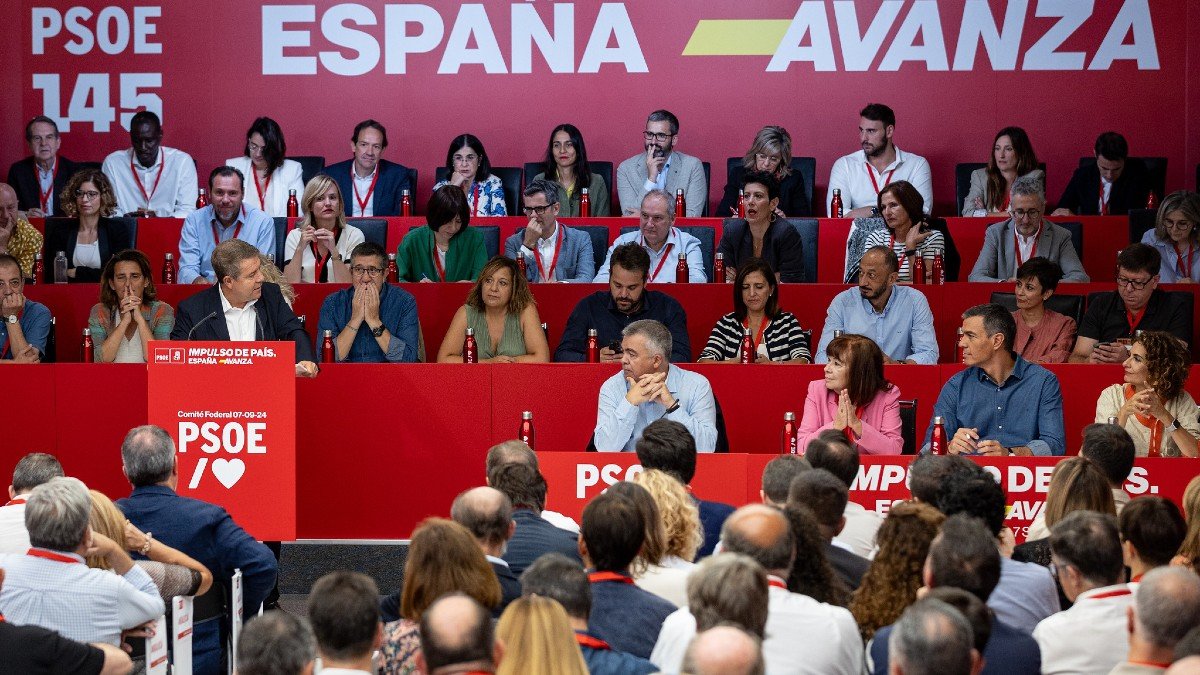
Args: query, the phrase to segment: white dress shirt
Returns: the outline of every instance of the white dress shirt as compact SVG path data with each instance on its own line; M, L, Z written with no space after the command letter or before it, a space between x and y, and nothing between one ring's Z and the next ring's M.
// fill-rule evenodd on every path
M226 298L222 288L218 286L221 303L229 335L231 341L254 341L256 337L256 312L254 307L258 299L249 301L243 308L234 307Z
M1102 196L1098 196L1098 213L1104 214L1106 206L1110 199L1113 183L1104 179L1102 175L1100 182L1102 192Z
M150 208L160 217L184 218L194 210L198 194L198 182L195 162L189 154L180 150L162 146L156 161L150 168L142 167L137 161L132 149L121 150L111 153L103 162L102 171L112 184L117 202L118 214L124 214L140 209ZM150 196L148 205L146 195ZM138 174L135 180L134 171Z
M842 543L846 544L852 552L861 557L870 559L876 548L875 536L884 519L875 510L868 510L854 501L848 502L843 514L846 520L844 528L833 541L835 545Z
M338 264L348 263L351 251L358 245L366 241L361 229L348 224L336 241L337 256L329 256L325 266L328 271L327 280L333 282L332 266L335 262L334 258L339 258ZM302 252L301 271L301 282L315 282L314 268L316 261L313 255L312 246L306 246ZM284 265L294 258L301 236L301 230L298 226L289 232L285 241L284 260Z
M660 564L649 567L635 579L635 583L640 587L672 603L677 607L688 607L688 602L686 585L688 578L695 566L692 562L685 561L675 556L670 556L663 559Z
M351 206L351 216L368 217L373 216L374 190L372 190L372 184L379 170L378 164L372 173L365 177L359 177L352 162L351 166L352 184L352 190L354 194L342 196ZM365 207L361 206L360 200L363 196L367 198Z
M678 257L681 253L685 254L688 266L688 275L689 283L707 283L708 280L699 239L674 226L660 249L656 251L646 244L639 229L617 237L609 248L606 258L594 280L595 283L608 283L610 274L610 264L612 252L618 246L631 242L636 242L644 248L649 255L651 262L647 283L675 283Z
M1107 673L1120 663L1125 661L1128 653L1127 608L1135 598L1128 585L1120 584L1090 590L1079 595L1071 608L1048 617L1038 624L1032 634L1040 646L1043 675L1090 675L1096 673Z
M25 509L25 496L19 496L8 504L0 507L0 554L13 553L24 553L29 549L30 544L24 519Z
M790 592L783 588L773 586L768 589L768 612L762 648L767 675L860 675L863 667L863 644L853 617L847 609L819 602L805 595ZM668 674L680 674L684 654L696 631L695 618L685 607L667 616L649 660ZM783 581L772 575L772 581Z
M290 190L295 190L298 204L302 198L304 187L302 168L298 162L287 159L271 174L269 183L265 186L266 190L265 198L259 194L259 183L256 182L250 158L245 156L227 159L226 164L241 171L245 178L244 199L246 203L258 208L272 217L287 217L287 204ZM300 204L300 215L304 215Z
M554 275L551 265L555 264L554 255L559 229L558 221L555 221L553 230L547 237L539 239L535 245L537 250L536 254L541 263L541 269L547 274ZM535 252L523 244L519 249L522 256L528 258L533 258ZM540 271L537 281L556 281L553 277L544 279Z
M40 195L39 198L39 206L42 208L44 217L51 217L57 215L54 208L58 195L54 194L54 181L56 172L58 168L58 160L56 156L54 162L51 166L50 170L45 170L35 160L34 164L38 179L40 192L47 196L45 204L41 204Z
M861 150L836 160L831 171L827 197L827 214L834 190L840 188L844 212L861 207L873 207L877 205L879 191L889 183L902 180L911 183L924 199L923 211L929 214L933 201L931 170L926 159L918 155L903 152L897 146L895 159L881 173L868 163L865 151Z

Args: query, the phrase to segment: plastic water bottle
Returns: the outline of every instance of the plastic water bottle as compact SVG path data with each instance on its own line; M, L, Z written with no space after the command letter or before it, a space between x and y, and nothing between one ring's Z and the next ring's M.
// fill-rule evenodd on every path
M54 280L56 284L64 284L68 282L67 272L68 270L68 262L64 251L58 251L53 262L54 266Z

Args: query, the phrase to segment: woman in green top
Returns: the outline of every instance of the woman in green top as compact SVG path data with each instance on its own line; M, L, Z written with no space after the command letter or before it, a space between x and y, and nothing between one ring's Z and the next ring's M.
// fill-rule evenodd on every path
M549 348L532 293L525 277L521 275L515 261L503 256L496 256L486 263L467 298L466 304L457 311L448 329L438 354L438 363L462 363L467 328L473 329L477 346L478 361L484 363L549 362Z
M576 217L580 215L581 188L589 188L589 217L605 217L610 215L609 189L602 177L590 172L585 144L579 129L570 124L559 124L552 132L542 166L542 172L535 175L529 182L542 178L556 182L559 186L560 217Z
M427 208L427 225L410 231L399 245L396 258L400 280L412 282L467 281L475 280L487 259L483 238L478 230L468 227L470 218L467 201L462 189L452 186L444 186L434 191Z

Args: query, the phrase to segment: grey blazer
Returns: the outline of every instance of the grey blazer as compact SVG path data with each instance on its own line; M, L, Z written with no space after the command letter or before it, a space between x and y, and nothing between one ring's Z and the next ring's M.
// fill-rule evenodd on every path
M558 224L564 235L563 243L554 271L555 279L559 281L586 283L591 283L595 275L595 261L591 239L588 233ZM525 228L521 228L505 240L505 256L514 260L520 255ZM526 256L526 276L528 281L536 283L538 274L537 261L531 256Z
M987 228L982 250L968 278L972 282L1003 282L1013 277L1015 271L1014 244L1014 222L1010 219L993 224ZM1089 278L1085 271L1073 246L1070 232L1064 228L1048 221L1044 221L1042 232L1037 242L1037 255L1058 263L1064 271L1063 281L1088 282Z
M702 163L699 159L674 150L666 183L666 191L674 195L679 188L684 190L686 206L686 214L676 214L676 218L684 215L691 217L699 217L708 198L708 186L704 176ZM618 167L616 179L620 204L623 213L637 213L646 191L647 172L644 152L623 161Z
M982 203L986 203L987 176L985 167L972 172L970 178L970 188L962 207L962 216L973 216L977 208L974 203L977 199ZM1041 169L1035 169L1027 174L1034 177L1042 183L1043 191L1045 190L1045 175Z

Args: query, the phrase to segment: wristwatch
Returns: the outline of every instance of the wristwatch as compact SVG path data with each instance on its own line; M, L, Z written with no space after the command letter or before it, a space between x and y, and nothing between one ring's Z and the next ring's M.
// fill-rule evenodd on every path
M368 327L372 335L377 338L382 336L386 329L385 325L381 323L377 328L371 328L368 323Z
M1164 433L1169 435L1180 428L1178 424L1178 419L1174 419L1170 424L1164 427Z
M18 323L18 318L16 314L11 314L6 317L6 322L10 324L14 324Z

